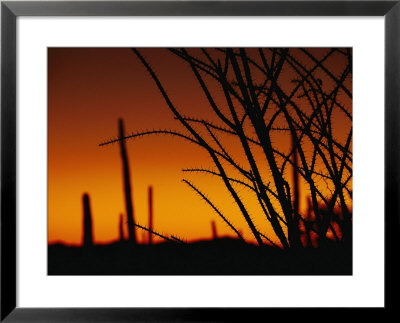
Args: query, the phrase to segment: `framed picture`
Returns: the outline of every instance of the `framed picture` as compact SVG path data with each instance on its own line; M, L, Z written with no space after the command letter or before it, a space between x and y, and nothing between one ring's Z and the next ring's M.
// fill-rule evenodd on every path
M391 269L398 235L398 163L399 5L397 1L214 1L34 2L2 1L1 170L1 321L82 321L243 321L279 308L365 308L390 309L394 304L390 291L399 284Z

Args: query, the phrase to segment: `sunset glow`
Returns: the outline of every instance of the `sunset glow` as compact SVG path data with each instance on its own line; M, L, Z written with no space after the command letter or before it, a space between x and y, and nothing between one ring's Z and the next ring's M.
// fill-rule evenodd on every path
M123 185L122 166L119 143L99 146L102 142L118 137L118 119L123 118L126 134L149 130L164 130L185 131L168 107L155 83L144 66L130 48L48 48L48 244L59 242L80 245L82 241L83 215L82 197L85 192L90 196L93 225L94 243L106 243L119 239L119 218L122 213L126 219ZM163 134L156 134L125 140L130 167L135 221L143 226L148 226L148 187L152 186L154 195L153 226L158 232L171 234L188 241L212 238L212 221L216 222L216 231L219 236L234 236L233 232L211 207L181 179L187 179L208 196L241 233L247 241L255 241L251 231L229 192L219 177L199 172L183 172L182 169L215 169L208 153L200 147L181 138ZM189 65L166 49L139 49L154 69L174 104L185 117L200 118L214 122L216 118L210 105ZM271 238L275 243L279 241L261 210L256 197L245 187L235 184L238 191L259 231ZM332 127L337 141L344 146L353 122L338 108L332 113ZM228 135L219 138L238 164L246 168L248 164L239 140ZM289 151L291 146L291 138L285 129L276 129L270 137L283 153ZM324 64L338 79L348 58L339 52L327 60ZM228 111L223 93L211 79L206 78L215 101L224 111ZM261 148L252 146L253 153L265 178L272 177ZM301 177L300 182L300 213L305 214L308 208L309 186ZM298 78L288 66L280 81L290 89L296 86L294 79ZM314 76L325 86L335 87L326 72L319 68ZM352 101L341 91L337 100L352 115ZM317 183L320 191L330 198L333 188L321 178ZM324 48L308 49L320 60L330 49ZM312 143L304 139L306 158L312 159ZM139 242L147 243L148 234L141 230L135 229ZM317 157L315 170L326 174L322 160ZM291 174L292 169L289 164L285 172L288 183L293 186ZM345 199L350 212L352 207L351 193L346 193ZM307 63L307 58L293 49L293 56ZM344 85L351 90L352 74L345 78ZM352 178L347 183L348 190L352 191ZM352 176L345 168L344 173ZM154 237L155 243L161 239ZM299 102L305 99L296 97ZM273 205L279 208L276 200Z

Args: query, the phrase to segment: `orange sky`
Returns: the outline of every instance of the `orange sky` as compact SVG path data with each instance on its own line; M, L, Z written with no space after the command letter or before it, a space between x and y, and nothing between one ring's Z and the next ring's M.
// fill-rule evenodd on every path
M125 213L120 153L118 144L99 147L99 143L118 134L117 122L119 117L124 119L126 132L155 129L181 129L144 67L129 48L49 48L48 54L48 241L80 244L82 240L82 194L86 192L90 195L93 219L94 237L95 242L108 242L118 238L119 213ZM218 235L233 234L227 226L199 196L180 180L185 177L208 195L223 212L243 233L245 238L252 239L251 233L223 184L211 175L182 173L182 168L212 168L212 163L204 150L183 140L169 136L155 135L126 141L131 170L135 219L140 224L147 225L147 187L152 184L154 191L154 229L190 240L211 237L211 221L216 221ZM212 120L211 110L207 101L188 66L164 49L141 49L141 53L148 59L166 88L170 97L184 115L201 117ZM238 188L261 232L270 232L267 222L259 213L256 201L246 190ZM334 119L339 136L346 135L350 125L340 114ZM240 155L240 148L235 141L226 142L232 154ZM288 146L290 138L281 135L275 139L282 141L282 147ZM333 60L326 65L334 68L342 62ZM137 234L140 242L144 234L138 229ZM351 103L343 99L351 111ZM305 190L302 195L303 207L305 194Z

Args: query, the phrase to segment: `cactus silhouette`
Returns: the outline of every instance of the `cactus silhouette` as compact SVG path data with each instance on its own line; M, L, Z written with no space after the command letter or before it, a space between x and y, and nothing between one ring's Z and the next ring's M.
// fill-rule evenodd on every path
M148 237L148 244L150 244L150 246L153 242L152 239L153 221L153 190L152 186L149 186L148 189L148 199L149 217L149 229L150 229Z
M124 237L123 226L123 215L121 212L119 222L119 238L120 242L121 242L125 241Z
M83 205L83 246L85 247L89 247L93 245L93 238L92 219L89 196L86 192L82 197Z
M295 140L293 136L292 137L292 141L293 161L293 207L293 211L296 218L299 212L299 183L298 164L297 153L295 145Z
M119 119L119 126L120 148L123 168L123 172L124 190L126 211L128 223L128 234L129 232L128 238L129 242L135 244L137 243L136 234L134 223L135 223L134 218L134 212L132 198L132 191L131 184L130 171L125 142L124 138L125 136L123 119Z
M307 200L307 212L305 224L306 240L306 247L312 247L311 231L312 221L312 211L313 207L312 205L312 201L310 197L308 197Z
M292 171L293 170L292 176L293 190L293 226L297 228L298 228L299 224L299 183L298 160L296 144L296 140L293 134L291 136L292 145L293 163ZM300 243L299 231L297 230L291 230L290 234L295 236L293 240L295 241L299 241ZM297 246L301 246L301 242L300 244L299 242Z
M211 222L212 230L212 235L214 240L218 238L216 226L215 221L213 221Z

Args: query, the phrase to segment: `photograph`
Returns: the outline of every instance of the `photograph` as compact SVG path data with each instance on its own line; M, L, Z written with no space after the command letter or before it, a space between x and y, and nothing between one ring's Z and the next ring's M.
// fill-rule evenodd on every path
M47 275L352 275L353 271L353 136L353 73L353 49L349 47L226 48L92 47L47 47L47 123L48 127L47 176Z

